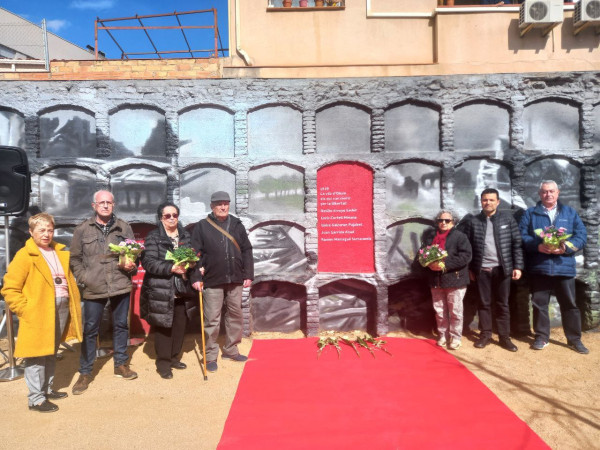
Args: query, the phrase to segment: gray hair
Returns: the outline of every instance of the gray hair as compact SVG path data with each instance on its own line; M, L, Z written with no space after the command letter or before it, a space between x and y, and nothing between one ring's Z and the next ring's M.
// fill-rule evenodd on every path
M443 209L436 214L436 215L434 219L437 223L437 220L444 214L448 214L451 216L454 223L455 224L459 223L459 218L455 212L451 210Z
M103 189L102 190L96 191L93 195L93 202L96 203L98 193L106 192L110 194L112 198L113 203L114 201L114 195L110 191Z
M557 190L560 190L558 184L553 180L545 180L541 182L539 188L540 192L542 189L543 185L553 184L555 185Z

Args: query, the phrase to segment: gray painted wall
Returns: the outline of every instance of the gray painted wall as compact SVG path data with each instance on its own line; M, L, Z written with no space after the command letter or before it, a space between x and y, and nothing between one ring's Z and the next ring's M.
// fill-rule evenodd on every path
M27 151L32 175L31 213L43 209L57 216L58 238L68 244L72 228L90 213L91 192L99 188L110 188L116 195L118 215L134 223L155 223L154 209L166 197L181 205L183 224L191 224L206 215L211 192L221 189L236 193L231 210L245 222L256 249L257 275L254 288L244 296L245 330L302 330L312 335L323 329L364 329L381 334L391 329L432 327L433 317L426 291L410 272L409 264L418 248L419 235L440 207L456 209L461 215L478 210L477 196L487 186L499 188L504 207L517 209L533 205L540 179L555 178L561 185L561 199L578 209L588 229L590 241L578 259L578 294L588 327L598 324L600 308L596 272L598 257L598 208L600 136L600 77L593 73L548 74L360 79L258 80L0 82L0 145L19 145ZM375 249L376 273L367 274L318 273L317 173L320 168L341 161L355 161L373 170ZM513 332L529 330L526 285L515 286ZM12 224L15 243L23 241L24 221L16 218Z

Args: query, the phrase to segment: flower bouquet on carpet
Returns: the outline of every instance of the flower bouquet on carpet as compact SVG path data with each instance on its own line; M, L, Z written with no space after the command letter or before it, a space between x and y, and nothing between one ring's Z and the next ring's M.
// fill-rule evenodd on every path
M421 266L426 267L435 262L438 262L438 264L442 270L445 270L445 265L443 261L448 255L447 251L442 249L436 244L431 244L433 245L424 246L419 250L418 255L418 259Z
M375 353L373 352L373 348L380 350L391 356L392 355L384 346L387 342L378 338L374 338L366 332L362 337L358 336L353 340L349 337L345 335L341 336L330 335L326 336L321 336L317 342L317 360L325 348L331 346L335 348L339 359L341 354L341 349L340 342L352 348L360 359L360 353L358 349L360 347L366 348L375 359Z
M143 244L131 239L127 239L121 242L117 245L115 244L109 243L109 247L110 251L119 255L119 264L123 265L129 262L135 262L139 255L145 248Z
M575 249L574 245L570 242L566 240L572 236L572 234L566 234L566 228L562 227L557 228L553 225L540 229L533 230L536 235L542 238L543 244L556 250L564 243L568 248Z

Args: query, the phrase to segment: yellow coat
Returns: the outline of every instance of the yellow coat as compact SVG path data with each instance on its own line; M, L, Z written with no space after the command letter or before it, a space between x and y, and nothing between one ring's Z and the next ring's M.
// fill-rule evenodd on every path
M49 267L34 241L30 237L23 248L19 250L10 264L4 279L4 285L1 293L10 309L19 317L19 325L18 336L14 355L21 358L51 355L55 353L55 292L53 278ZM75 338L82 341L82 325L80 295L77 284L69 266L70 252L63 250L65 246L52 240L51 246L55 249L56 253L67 279L69 294L69 310L70 314L62 338L66 340Z

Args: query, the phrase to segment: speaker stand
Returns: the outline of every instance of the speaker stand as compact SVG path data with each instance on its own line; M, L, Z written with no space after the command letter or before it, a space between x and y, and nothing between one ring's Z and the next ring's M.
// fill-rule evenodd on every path
M12 313L7 305L5 305L5 314L7 334L8 344L8 357L9 367L0 371L0 381L12 381L24 377L24 369L15 365L14 350L14 338ZM8 268L10 256L9 247L9 220L8 216L5 216L5 252L6 272Z

